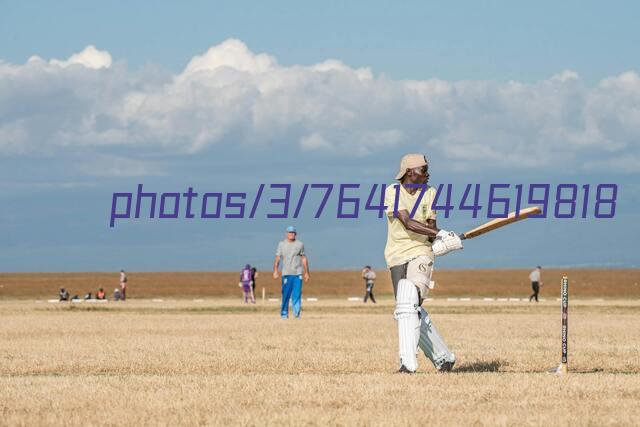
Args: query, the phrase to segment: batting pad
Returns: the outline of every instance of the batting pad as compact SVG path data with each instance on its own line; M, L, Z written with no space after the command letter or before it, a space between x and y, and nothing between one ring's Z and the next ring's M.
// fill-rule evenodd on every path
M450 351L442 337L431 320L428 313L424 308L419 307L420 316L419 339L418 345L428 359L433 363L436 369L440 369L444 362L455 362L455 355Z
M419 300L417 288L412 282L406 279L401 279L398 284L397 290L396 305L394 316L398 323L399 349L400 362L410 371L415 372L417 369L417 350L420 331L420 320L418 314Z

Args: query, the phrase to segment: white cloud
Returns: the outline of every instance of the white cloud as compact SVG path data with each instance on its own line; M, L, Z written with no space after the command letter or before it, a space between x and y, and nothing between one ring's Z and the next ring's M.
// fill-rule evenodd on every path
M494 167L511 168L581 168L640 155L640 77L633 71L604 79L595 87L586 87L576 72L568 69L537 83L444 80L398 81L375 75L367 68L354 69L333 58L310 66L283 66L271 55L252 52L242 41L230 39L193 58L181 73L171 76L153 69L133 72L121 64L113 65L110 53L89 46L66 60L46 61L34 56L23 66L0 62L0 155L33 155L71 152L99 147L103 153L115 145L139 158L149 151L162 158L179 153L187 156L213 149L222 157L226 147L258 146L275 147L307 155L317 152L339 156L373 156L382 153L422 150L461 169ZM142 174L160 172L131 164L123 169L106 169L112 176L127 170ZM635 171L632 166L617 169Z
M254 74L263 73L271 69L277 65L275 58L265 54L255 54L249 50L245 44L236 39L228 39L221 44L211 47L205 54L193 57L181 75L181 77L204 71L214 71L220 68L227 67L236 70Z
M112 58L109 52L99 50L93 45L88 45L85 49L78 53L72 55L66 60L51 59L50 64L65 67L76 64L82 65L88 68L94 69L107 68L111 66L112 62ZM28 60L31 61L38 60L38 57L32 57Z

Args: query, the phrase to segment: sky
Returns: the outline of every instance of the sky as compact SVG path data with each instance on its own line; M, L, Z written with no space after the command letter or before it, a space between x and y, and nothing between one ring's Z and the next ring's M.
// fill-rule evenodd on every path
M338 189L329 199L326 214L317 219L313 215L320 196L312 192L297 219L265 218L273 209L262 203L254 218L185 219L183 200L178 219L123 219L110 226L113 193L135 193L138 185L157 194L181 192L245 192L252 201L261 183L266 185L265 198L281 197L269 184L291 184L293 194L299 194L304 184L361 184L356 193L363 206L373 184L391 184L404 153L424 153L430 160L431 185L452 184L452 200L458 205L467 184L480 184L483 208L476 219L456 206L449 218L439 215L438 225L461 233L486 221L489 184L508 183L513 204L516 184L549 183L553 200L557 184L576 184L579 191L575 218L532 219L466 242L464 251L439 259L440 268L526 268L534 266L639 267L634 242L639 239L640 161L640 58L636 53L640 32L634 20L640 8L635 2L538 2L524 5L511 2L327 2L314 6L295 2L190 2L188 6L172 2L0 2L0 271L148 271L237 270L247 263L269 270L276 246L289 223L298 226L313 269L349 269L368 264L384 269L385 221L366 211L357 219L336 219ZM615 217L594 219L597 184L618 185ZM589 184L586 218L580 218L583 186Z

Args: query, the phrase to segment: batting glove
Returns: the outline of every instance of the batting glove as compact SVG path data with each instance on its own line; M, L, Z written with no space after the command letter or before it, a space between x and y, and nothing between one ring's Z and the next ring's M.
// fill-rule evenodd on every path
M458 235L452 231L440 230L436 236L436 238L432 246L433 251L436 256L441 256L445 255L450 252L457 250L462 250L463 248L462 242Z

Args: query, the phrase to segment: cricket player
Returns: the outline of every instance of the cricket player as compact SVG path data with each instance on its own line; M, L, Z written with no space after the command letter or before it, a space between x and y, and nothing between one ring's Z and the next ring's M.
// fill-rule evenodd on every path
M307 258L305 254L304 245L301 241L296 240L297 232L295 226L288 226L286 232L286 238L278 244L273 267L273 278L278 279L279 274L278 269L282 260L282 295L281 318L288 318L289 301L291 298L295 317L299 319L301 311L302 278L306 283L309 279L309 268Z
M399 181L396 216L396 184L388 186L385 195L388 232L385 254L386 263L390 269L396 304L394 315L398 325L400 366L399 372L412 373L417 370L417 349L420 348L438 371L450 371L454 366L456 359L438 332L425 309L420 306L434 285L431 278L434 265L435 255L442 256L452 251L462 249L461 239L454 233L438 229L436 223L436 213L431 209L435 196L435 189L427 186L422 198L416 207L422 188L409 188L409 185L427 185L429 176L427 158L420 154L408 154L402 158L399 171L395 179ZM416 208L412 219L410 214Z
M251 302L251 303L255 304L255 297L253 291L252 284L252 270L250 265L246 264L240 274L240 278L239 285L243 290L244 302L247 303Z
M530 303L535 297L535 301L538 302L538 296L540 288L543 284L541 277L541 273L542 267L538 265L535 270L531 271L529 278L533 292L529 299Z
M366 265L362 271L362 277L365 282L365 287L366 291L363 302L366 303L369 297L373 304L377 303L373 294L373 289L376 279L376 275L369 265Z
M127 300L126 299L126 294L128 278L123 268L120 272L120 277L121 295L120 299L123 301Z

